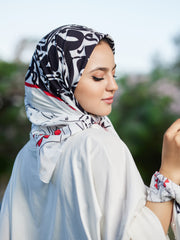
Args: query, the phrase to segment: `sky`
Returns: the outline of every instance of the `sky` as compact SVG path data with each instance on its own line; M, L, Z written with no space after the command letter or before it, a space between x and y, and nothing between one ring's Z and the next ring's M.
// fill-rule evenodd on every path
M159 55L162 60L166 62L172 62L175 56L175 49L173 41L174 37L180 32L180 0L128 0L124 1L120 0L53 0L32 0L28 1L24 0L9 0L1 1L0 14L0 30L1 34L0 41L0 58L7 61L11 61L14 59L16 50L19 42L23 39L33 39L38 42L42 37L52 30L62 25L71 23L84 25L95 29L101 32L110 34L113 38L115 42L116 50L115 58L118 70L122 72L142 73L146 73L152 69L154 57ZM24 53L23 60L29 62L33 53L35 45L30 48Z

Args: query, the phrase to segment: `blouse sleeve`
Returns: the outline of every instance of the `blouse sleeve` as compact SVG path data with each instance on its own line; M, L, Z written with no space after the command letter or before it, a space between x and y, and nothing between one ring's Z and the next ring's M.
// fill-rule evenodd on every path
M135 165L131 155L125 144L114 136L109 136L107 139L104 134L102 142L100 139L93 140L93 152L91 161L94 184L98 202L102 213L101 226L101 231L102 239L113 240L121 239L134 240L146 239L147 240L167 240L168 238L165 234L161 224L156 215L149 209L145 207L146 197L146 190L143 182Z
M72 180L64 183L61 179L62 188L64 185L64 191L66 194L66 204L73 201L73 209L77 210L74 216L76 216L76 221L82 230L77 232L78 239L101 240L139 240L143 239L150 240L167 240L160 222L156 216L151 211L145 207L146 197L146 192L144 184L136 167L130 153L124 143L117 137L100 130L95 129L86 131L87 135L73 141L71 146L73 157L66 156L71 162L71 166L65 161L62 172L62 178ZM68 193L73 191L71 198ZM73 221L72 214L69 223ZM86 235L81 236L80 232ZM69 171L68 176L66 171ZM72 188L72 191L68 191ZM83 236L89 236L86 238Z
M160 239L165 240L169 240L169 236L165 236L164 231L159 220L153 212L148 208L144 206L145 207L142 207L140 211L134 216L132 221L129 227L127 234L129 239L135 240L144 239L151 240L149 239L158 240Z

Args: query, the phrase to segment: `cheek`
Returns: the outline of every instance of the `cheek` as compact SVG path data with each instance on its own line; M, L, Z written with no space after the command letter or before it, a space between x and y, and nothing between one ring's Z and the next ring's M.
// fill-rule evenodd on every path
M76 88L75 92L75 96L76 98L79 102L79 103L83 101L88 101L92 100L90 101L101 99L103 94L103 88L102 86L97 84L97 83L92 82L88 84L87 83L84 85L80 85Z
M101 92L99 91L97 90L99 89L93 88L92 87L83 92L84 97L94 100L92 99L96 99L100 97L101 96Z
M96 102L100 101L100 97L99 94L100 96L99 92L95 91L91 89L86 90L82 91L77 100L78 100L82 107L84 105L88 105L88 106L93 104L94 103L98 103Z

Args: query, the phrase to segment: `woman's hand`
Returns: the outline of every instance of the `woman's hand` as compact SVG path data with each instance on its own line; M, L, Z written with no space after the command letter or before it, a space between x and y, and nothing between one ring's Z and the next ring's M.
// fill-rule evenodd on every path
M166 132L164 135L163 143L162 156L162 160L160 169L160 173L162 174L177 184L180 184L180 119L179 119L175 121Z

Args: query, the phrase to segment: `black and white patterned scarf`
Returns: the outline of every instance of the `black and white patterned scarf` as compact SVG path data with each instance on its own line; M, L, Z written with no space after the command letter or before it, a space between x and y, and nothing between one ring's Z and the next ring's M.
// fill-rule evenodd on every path
M109 131L114 131L111 122L107 117L95 116L85 112L74 97L74 91L82 74L84 69L93 50L100 40L105 39L107 40L114 54L114 43L110 36L106 34L100 33L86 27L77 25L66 25L56 29L44 37L38 44L35 51L25 79L25 105L28 118L32 124L31 135L36 142L37 150L37 154L39 161L39 165L40 177L43 182L49 182L52 175L61 152L61 149L60 145L70 136L78 132L90 127L94 124L98 124Z

